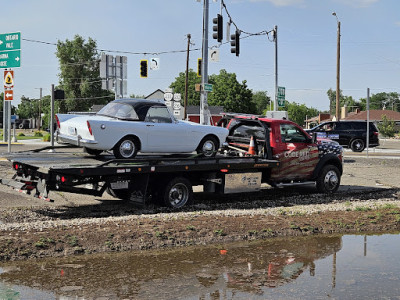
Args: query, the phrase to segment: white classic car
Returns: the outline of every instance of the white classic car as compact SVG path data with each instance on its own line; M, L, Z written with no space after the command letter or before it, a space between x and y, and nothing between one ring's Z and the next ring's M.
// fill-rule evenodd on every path
M56 114L57 129L56 134L57 141L84 147L88 154L97 155L106 150L113 150L115 157L126 159L135 157L137 152L146 153L189 153L195 151L209 157L214 156L219 148L225 141L229 131L222 127L202 125L192 122L175 120L165 103L141 99L119 99L109 103L95 115Z

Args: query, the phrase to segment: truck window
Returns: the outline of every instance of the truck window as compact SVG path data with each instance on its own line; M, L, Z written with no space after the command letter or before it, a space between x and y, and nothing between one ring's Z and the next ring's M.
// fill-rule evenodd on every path
M307 136L297 127L291 124L281 124L280 127L281 139L283 143L304 143L308 141L309 140Z
M258 139L265 139L265 135L264 128L263 128L259 126L258 126L243 125L239 126L234 130L233 135L234 137L238 137L251 138L251 136L255 136L257 140Z

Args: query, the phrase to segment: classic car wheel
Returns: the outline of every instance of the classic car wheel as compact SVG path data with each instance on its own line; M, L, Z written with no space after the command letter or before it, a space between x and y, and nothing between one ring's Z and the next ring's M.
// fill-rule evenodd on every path
M326 193L330 194L336 192L340 185L340 173L337 167L333 165L327 165L322 168L316 181L317 190L322 193Z
M200 143L197 149L197 153L199 154L203 154L203 156L208 157L214 157L219 147L218 142L215 137L210 136L203 138L203 139Z
M132 138L127 137L129 138L124 138L114 147L113 152L116 158L123 159L127 159L134 158L136 155L138 151L138 146L136 141Z
M193 193L192 186L189 180L185 178L181 177L176 177L166 184L164 191L164 204L169 207L176 209L182 208L183 206L192 202L193 198Z
M84 152L88 153L90 155L98 156L103 152L102 150L92 149L84 147Z
M351 142L350 146L353 152L362 152L364 150L365 146L365 144L363 140L359 139L355 139Z

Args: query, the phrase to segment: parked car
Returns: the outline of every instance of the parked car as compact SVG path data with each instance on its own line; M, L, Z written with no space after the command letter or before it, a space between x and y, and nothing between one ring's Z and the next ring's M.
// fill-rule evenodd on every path
M305 131L311 134L316 131L317 135L317 138L326 138L337 141L341 146L347 147L351 149L355 152L361 152L365 149L366 145L367 129L367 121L347 121L335 121L325 122L313 128ZM379 134L377 129L375 125L370 122L369 125L369 147L374 147L379 146Z
M163 102L152 101L143 99L119 99L109 103L94 116L86 115L56 114L56 120L58 128L56 134L57 140L63 142L84 147L89 154L98 155L105 150L112 150L116 157L126 159L135 157L138 152L145 153L189 153L195 151L209 157L214 156L218 150L223 144L228 134L228 130L222 127L201 125L196 123L176 120Z

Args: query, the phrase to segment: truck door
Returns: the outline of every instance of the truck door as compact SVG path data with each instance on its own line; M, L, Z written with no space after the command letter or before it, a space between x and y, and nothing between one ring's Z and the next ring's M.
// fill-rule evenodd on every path
M293 180L301 180L301 181L310 179L318 161L318 149L316 144L312 144L312 142L308 135L299 127L290 123L280 123L276 131L275 129L276 139L275 147L273 147L273 156L280 161L280 168L272 168L271 178L277 182L287 182Z

